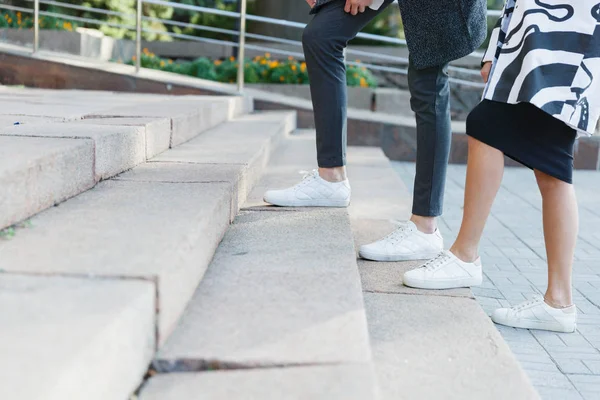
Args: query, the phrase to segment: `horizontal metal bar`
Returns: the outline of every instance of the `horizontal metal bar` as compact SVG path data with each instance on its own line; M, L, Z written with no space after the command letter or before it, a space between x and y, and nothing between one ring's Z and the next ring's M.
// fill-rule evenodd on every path
M158 31L150 29L144 29L143 32L163 34L174 37L188 40L198 42L203 42L224 45L230 47L238 47L239 44L237 42L221 40L217 39L206 38L170 32L166 32ZM245 47L249 49L276 54L280 54L295 57L300 59L304 59L304 53L294 52L273 48L265 47L246 43Z
M142 32L160 34L187 40L198 42L203 42L215 44L219 44L224 45L230 47L238 47L238 42L232 42L216 39L207 38L171 32L160 31L152 29L148 29L144 28Z
M234 18L240 18L240 13L199 6L196 6L160 0L143 0L143 3L159 5L176 8L177 9L183 9L192 11L203 12L218 15L226 16Z
M100 21L87 18L79 17L56 13L44 11L40 11L40 15L48 16L52 17L59 18L69 21L76 21L88 23L98 25L105 25L118 28L132 30L130 29L135 29L135 26L130 26L108 22L106 21Z
M92 12L100 14L117 16L135 19L137 15L133 14L127 14L114 11L95 8L67 3L50 0L40 0L40 3L43 4L66 8L79 10ZM24 1L32 2L35 0L25 0Z
M174 21L151 17L144 17L143 19L145 20L163 23L163 24L188 28L192 28L211 32L227 34L234 36L238 36L240 32L233 30L213 27L182 22L178 21ZM302 42L292 40L273 37L257 34L246 33L246 37L268 41L285 44L295 45L302 46Z
M14 11L23 12L33 14L34 12L34 10L33 9L29 9L16 6L6 5L1 5L0 8L9 10Z

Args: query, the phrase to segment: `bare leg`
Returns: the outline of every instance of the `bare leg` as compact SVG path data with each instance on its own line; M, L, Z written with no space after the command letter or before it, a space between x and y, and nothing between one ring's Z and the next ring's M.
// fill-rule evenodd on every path
M413 214L410 219L416 226L419 231L430 234L435 232L437 229L437 217L429 217L421 216Z
M469 147L463 218L459 234L456 241L450 250L455 255L464 262L474 262L478 257L478 248L485 224L491 210L492 205L500 186L504 168L504 156L500 151L469 136L468 141Z
M321 178L329 182L340 182L346 180L347 177L345 165L340 167L326 168L319 168L319 174Z
M578 232L578 208L574 189L572 185L538 171L534 171L543 200L543 213L544 233L548 262L548 287L545 297L547 303L555 308L566 307L572 305L571 277L575 246Z

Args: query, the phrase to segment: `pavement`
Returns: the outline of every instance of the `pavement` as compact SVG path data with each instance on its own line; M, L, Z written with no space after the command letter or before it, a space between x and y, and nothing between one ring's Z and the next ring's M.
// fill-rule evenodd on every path
M600 399L600 231L600 195L599 191L600 173L592 171L576 171L574 179L580 210L580 230L575 259L573 276L574 288L574 299L579 311L578 330L573 334L563 334L531 330L525 330L496 326L522 365L543 400ZM489 314L495 308L517 304L527 299L536 292L543 293L547 287L546 261L542 231L541 198L532 172L524 168L508 167L484 234L481 246L481 252L484 268L484 283L479 287L473 288L473 292L483 309ZM466 166L450 165L448 172L444 215L441 219L441 227L447 248L451 245L456 237L461 223ZM411 191L414 177L414 163L392 162L394 168Z

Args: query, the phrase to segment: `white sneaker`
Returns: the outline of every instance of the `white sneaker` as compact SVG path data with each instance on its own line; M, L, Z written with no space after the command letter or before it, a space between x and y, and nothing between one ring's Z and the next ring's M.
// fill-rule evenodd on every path
M413 222L409 221L398 229L382 239L373 243L361 246L359 250L359 254L362 258L375 261L401 261L430 259L436 257L443 249L443 239L438 229L432 234L427 234L419 231Z
M415 288L426 289L446 289L475 286L482 284L482 266L480 258L472 263L467 263L462 261L449 251L443 251L435 258L420 267L405 273L403 280L404 285Z
M333 183L322 179L319 174L317 169L305 175L300 183L290 188L281 190L270 190L265 193L264 198L265 202L276 206L287 207L346 207L350 204L351 188L348 180Z
M569 333L574 332L576 328L577 310L575 305L566 308L560 309L552 307L545 302L543 297L538 295L531 300L510 308L501 308L494 311L491 317L493 321L498 324L519 328L530 329L535 329L551 331Z

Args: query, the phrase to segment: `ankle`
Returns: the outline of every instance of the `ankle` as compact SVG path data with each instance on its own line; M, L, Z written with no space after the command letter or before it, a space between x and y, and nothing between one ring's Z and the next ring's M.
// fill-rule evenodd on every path
M319 176L324 180L333 183L337 182L341 182L347 179L345 167L335 167L333 168L319 168Z
M466 263L472 263L476 261L479 257L477 248L471 249L473 248L463 248L458 246L455 244L450 248L450 252L456 256L460 260Z
M544 300L550 307L558 309L567 308L573 305L572 297L570 293L552 292L549 289L544 296Z
M437 231L437 222L435 217L423 217L425 216L411 215L410 221L414 223L419 231L426 234L431 234Z

